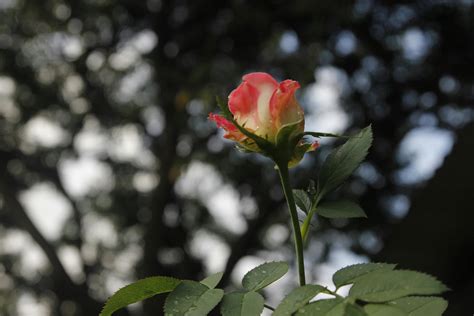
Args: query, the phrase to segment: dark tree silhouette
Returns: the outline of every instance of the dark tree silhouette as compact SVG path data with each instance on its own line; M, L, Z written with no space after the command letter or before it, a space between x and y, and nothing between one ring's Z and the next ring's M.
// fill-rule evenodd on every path
M209 271L208 253L196 253L195 243L204 243L203 233L222 243L229 254L222 253L225 284L233 287L231 275L243 256L271 257L276 252L291 262L290 239L280 228L280 243L270 244L267 237L287 220L282 196L272 164L253 155L240 154L220 137L212 124L206 121L207 113L216 110L214 95L226 96L246 71L267 71L279 78L297 79L304 86L299 97L308 113L318 113L321 102L311 99L314 84L320 83L322 70L329 78L335 103L341 104L349 124L333 118L330 124L342 126L348 134L372 122L376 139L368 160L337 194L359 199L370 219L345 222L315 221L313 238L320 239L323 250L310 251L315 267L327 261L334 247L340 247L341 235L350 242L343 244L359 254L398 261L404 266L431 272L452 287L450 316L467 311L469 293L472 289L472 230L470 165L472 127L465 127L473 118L474 49L472 5L465 1L255 1L171 1L149 0L49 1L0 1L0 246L0 314L16 315L27 297L38 298L52 315L95 315L111 290L134 279L152 275L170 275L198 280ZM401 159L404 141L415 131L428 127L455 136L462 127L455 151L432 181L424 187L429 176L408 181L399 175L413 162ZM37 223L23 194L44 184L67 204L70 211L57 238L48 236ZM209 203L212 194L205 187L214 172L221 178L218 187L236 189L242 232L223 227ZM304 187L309 175L314 175L332 142L307 158L293 173L295 186ZM87 170L75 166L77 179L63 171L73 162L83 162L99 175L83 192L71 187ZM393 213L395 197L407 202L415 191L416 195L405 222ZM25 253L40 248L46 263L32 262L34 272L25 273ZM178 189L193 166L201 166L200 179L188 182L187 194ZM139 314L154 315L163 302L160 298L147 300ZM61 254L67 248L78 256L74 273ZM220 212L224 214L233 206L222 203ZM42 218L47 222L50 213L45 209ZM426 227L421 237L417 227ZM212 243L205 249L216 252ZM334 224L342 234L334 234ZM21 244L11 236L21 236ZM138 313L124 310L122 314Z

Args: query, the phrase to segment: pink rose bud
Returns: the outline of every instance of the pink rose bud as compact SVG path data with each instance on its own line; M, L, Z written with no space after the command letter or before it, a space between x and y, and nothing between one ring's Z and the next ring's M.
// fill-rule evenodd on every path
M233 116L236 123L244 128L251 133L265 139L276 146L278 133L282 127L286 125L297 124L291 134L300 134L304 132L304 112L295 97L295 91L300 88L300 84L296 81L292 80L285 80L279 83L269 74L261 72L246 74L242 79L242 83L233 91L229 95L228 107ZM217 114L209 113L209 119L215 121L217 125L226 131L224 137L235 141L243 148L250 151L261 152L260 148L250 139L239 130L233 123L222 116ZM313 150L317 147L317 143L309 144L305 143L301 140L295 150L295 155L291 159L291 165L298 162L302 157L304 152Z

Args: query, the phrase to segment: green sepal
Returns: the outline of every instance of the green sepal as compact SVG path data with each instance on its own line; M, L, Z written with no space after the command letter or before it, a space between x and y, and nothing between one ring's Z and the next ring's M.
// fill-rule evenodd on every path
M308 151L311 151L311 147L314 145L311 143L301 143L303 144L299 144L294 148L293 153L288 164L289 168L291 168L297 166L304 156Z
M254 141L261 150L267 155L272 156L274 151L274 145L269 141L259 136L252 133L236 122L233 115L230 111L227 104L221 100L217 95L216 97L216 101L222 112L222 115L229 121L243 134Z
M275 142L279 150L287 150L290 156L296 146L303 135L297 132L301 129L301 124L304 124L304 119L281 126L276 135Z
M324 137L328 137L345 138L350 138L350 136L334 134L330 133L318 132L304 132L303 135L306 136L306 135L315 137L319 138Z

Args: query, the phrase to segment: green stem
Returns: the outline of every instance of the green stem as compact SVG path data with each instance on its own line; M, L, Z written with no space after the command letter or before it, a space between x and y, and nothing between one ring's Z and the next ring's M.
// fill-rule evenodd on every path
M264 304L264 307L273 311L275 311L275 308L272 307L266 304Z
M290 185L289 178L289 174L287 162L277 164L281 182L288 206L292 223L294 236L295 247L298 265L299 281L301 286L306 285L305 274L304 262L303 247L303 243L300 226L297 215L296 205L294 199L293 193Z
M337 288L336 291L332 291L330 290L326 287L325 286L325 291L322 293L324 293L335 296L335 297L343 299L345 297L340 296L342 295L337 294Z

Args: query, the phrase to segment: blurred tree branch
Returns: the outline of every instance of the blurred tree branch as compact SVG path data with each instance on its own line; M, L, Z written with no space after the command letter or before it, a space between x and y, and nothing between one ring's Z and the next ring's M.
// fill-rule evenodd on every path
M93 314L98 312L101 308L101 304L90 297L87 293L87 287L85 283L77 284L70 278L59 258L54 248L41 233L31 220L23 207L16 197L17 193L10 189L14 186L12 182L7 180L3 171L1 179L0 187L4 200L5 205L4 208L7 212L7 216L19 227L24 229L38 245L42 249L49 261L53 270L52 275L54 282L55 294L62 300L78 300L82 305L80 308L87 314Z

